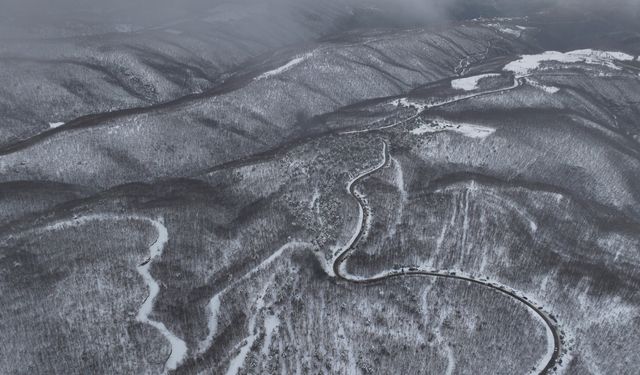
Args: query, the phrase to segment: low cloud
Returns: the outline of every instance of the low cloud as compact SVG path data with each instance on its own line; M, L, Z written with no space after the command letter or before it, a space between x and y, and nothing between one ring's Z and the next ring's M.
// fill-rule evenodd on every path
M274 12L288 12L290 8L303 9L307 3L317 5L325 3L334 9L347 8L378 10L385 18L408 24L426 24L430 22L449 19L464 19L477 17L510 16L529 14L547 7L560 6L566 8L575 8L582 11L590 9L606 12L630 15L640 15L640 0L0 0L0 23L16 19L22 24L47 22L60 24L78 22L93 22L105 24L132 23L149 24L210 9L224 3L237 5L241 4L249 9L269 9Z

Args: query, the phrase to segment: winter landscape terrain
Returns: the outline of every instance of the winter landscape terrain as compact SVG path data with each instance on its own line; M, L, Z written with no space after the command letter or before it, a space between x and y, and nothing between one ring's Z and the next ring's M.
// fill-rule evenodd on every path
M0 374L640 374L640 27L639 1L409 0L221 0L153 1L3 0L0 19Z

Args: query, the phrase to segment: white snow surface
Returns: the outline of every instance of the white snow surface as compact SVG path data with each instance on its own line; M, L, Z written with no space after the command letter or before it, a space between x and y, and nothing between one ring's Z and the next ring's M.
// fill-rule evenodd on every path
M245 345L242 346L239 352L231 361L229 367L226 372L226 375L237 375L239 371L243 368L248 354L259 334L255 333L250 335L245 338ZM251 330L255 327L250 324L250 328ZM250 323L256 324L253 320ZM255 317L251 318L255 320Z
M582 63L590 65L597 65L616 70L620 69L615 63L615 61L632 61L635 57L622 52L603 51L587 49L577 50L564 53L556 51L547 51L540 54L530 55L523 55L518 59L506 65L503 70L512 72L518 77L523 77L541 69L542 63L552 61L565 64L576 63Z
M209 302L207 306L208 314L208 321L207 325L208 330L208 334L204 341L200 342L199 349L199 353L205 352L210 346L217 331L218 325L218 319L220 307L220 294L216 294Z
M560 88L553 86L548 86L540 83L534 80L525 77L525 81L531 86L539 89L551 94L554 94L560 91Z
M519 38L522 34L522 28L518 26L513 27L511 26L504 25L499 23L490 23L486 25L502 33L508 34Z
M452 88L457 89L455 90L472 91L478 89L478 85L480 81L485 78L498 77L501 75L493 73L494 74L484 74L463 78L452 80L451 83Z
M280 321L278 317L273 315L270 315L265 318L264 323L265 337L261 351L262 354L266 356L269 354L269 349L271 345L273 334L276 328L280 327Z
M479 139L485 138L491 135L495 132L495 128L486 127L478 125L465 123L457 123L445 120L439 120L434 120L429 123L424 123L417 128L410 131L411 134L418 135L422 135L428 133L435 133L447 131L455 132L467 137Z
M262 262L241 277L219 292L214 295L210 300L207 306L208 314L208 321L207 325L208 331L206 338L199 343L198 353L201 354L207 351L213 344L217 334L218 322L218 318L221 306L220 297L229 290L236 286L240 282L248 278L267 267L280 257L286 251L293 248L305 246L311 246L309 243L296 241L292 241L284 245L267 258Z
M407 98L400 98L402 99L397 99L392 101L390 104L395 106L398 107L409 108L413 108L420 112L424 111L426 109L431 107L431 105L424 103L414 102Z
M50 231L61 230L66 228L77 227L92 221L127 220L133 220L146 222L152 225L156 231L158 236L156 240L149 248L149 255L146 263L137 267L138 273L142 276L149 291L149 294L137 313L136 320L142 323L147 324L157 329L169 342L171 346L171 353L165 364L164 372L166 373L177 368L179 364L183 361L187 353L187 346L185 342L174 334L166 327L164 323L152 320L148 317L152 314L155 299L159 293L160 289L159 284L155 280L150 273L150 267L154 259L160 258L165 246L168 241L168 231L164 223L162 218L156 219L141 216L129 215L131 216L104 214L97 214L77 217L69 220L64 220L53 223L43 228L43 230Z
M136 318L139 322L151 325L159 331L170 343L172 349L170 355L165 364L165 371L174 370L185 359L187 352L187 347L185 342L177 337L171 332L167 328L164 323L152 320L149 317L152 312L154 301L160 290L159 284L152 277L149 270L153 260L159 258L162 254L165 245L168 241L168 233L167 229L161 221L151 220L150 222L158 232L158 238L149 249L150 253L150 261L143 265L138 266L137 269L147 284L149 291L149 295L138 312Z
M256 315L265 307L265 303L264 299L270 283L268 283L264 288L262 292L259 296L255 304L256 310L255 314L252 314L249 320L249 325L248 329L251 334L245 338L244 343L240 349L239 353L232 359L226 372L226 375L237 375L240 370L244 367L247 356L259 334L256 330ZM265 322L266 326L270 324L269 322Z
M310 52L300 56L296 57L283 66L277 68L264 73L257 77L255 80L260 80L272 77L278 75L287 71L303 62L314 55Z

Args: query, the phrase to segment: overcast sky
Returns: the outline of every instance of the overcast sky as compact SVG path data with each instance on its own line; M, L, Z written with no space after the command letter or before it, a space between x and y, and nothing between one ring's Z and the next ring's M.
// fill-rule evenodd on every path
M633 14L640 15L640 0L0 0L0 20L5 21L16 18L21 23L42 23L59 24L85 21L105 24L138 23L147 25L211 8L221 3L228 2L236 4L241 3L250 8L252 4L261 4L263 9L266 2L276 11L288 7L301 8L307 2L320 3L324 2L354 7L372 7L385 8L385 14L416 22L447 18L454 14L458 16L471 16L475 14L482 14L489 9L496 9L507 14L517 14L519 10L531 8L544 3L561 3L566 6L581 9L592 7L598 7L604 10L617 10L624 14ZM462 9L469 10L462 13Z

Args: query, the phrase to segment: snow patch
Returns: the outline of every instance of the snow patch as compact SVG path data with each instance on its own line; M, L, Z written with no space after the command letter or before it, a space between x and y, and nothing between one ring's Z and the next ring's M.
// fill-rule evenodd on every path
M263 345L261 352L265 356L269 354L269 349L271 345L274 330L280 325L280 319L276 316L271 315L266 317L264 322L265 330L265 337Z
M238 375L239 370L243 368L248 354L258 336L258 331L254 332L256 323L256 316L265 306L264 299L270 283L268 283L263 290L256 302L256 312L250 317L248 330L253 333L251 334L245 339L244 344L241 348L239 353L231 361L226 373L226 375Z
M423 135L429 133L435 133L449 131L457 133L470 138L480 139L485 138L493 134L496 130L493 128L477 125L465 123L456 123L449 121L439 119L441 120L433 120L428 123L424 123L417 128L410 131L411 134L418 135Z
M144 263L136 268L145 281L149 290L149 294L145 301L138 312L136 320L142 323L149 324L155 328L170 342L171 348L171 353L165 364L165 371L174 370L185 358L187 351L187 347L185 342L177 337L171 332L167 328L164 323L149 319L150 314L152 313L154 301L159 293L160 289L159 285L151 275L149 270L153 260L160 257L165 245L168 241L168 231L161 221L149 221L154 226L158 233L158 237L154 244L149 248L150 254L149 253L150 261Z
M508 34L514 36L518 38L522 35L522 31L521 27L516 26L514 27L510 26L506 26L502 24L498 23L490 23L486 25L502 33Z
M512 72L518 77L523 77L528 75L535 71L540 70L542 63L551 61L565 64L576 63L582 63L590 65L597 65L616 70L622 69L616 65L614 61L632 61L635 57L625 53L619 52L603 51L587 49L577 50L564 53L556 51L547 51L540 54L530 55L522 55L519 59L508 64L504 68L504 70Z
M315 208L316 213L319 215L319 211L320 207L319 205L316 206L317 203L320 198L320 193L318 189L319 188L315 188L312 198L309 205L309 209L312 210Z
M200 342L199 347L199 353L205 352L211 344L217 332L218 324L218 319L220 307L220 294L218 293L210 300L207 306L208 314L208 321L207 325L208 329L208 334L204 341Z
M390 159L393 164L395 173L393 179L393 181L399 193L400 197L400 201L398 205L398 209L396 211L394 224L389 230L385 237L389 239L393 238L397 232L397 228L402 224L402 220L405 206L408 200L408 193L405 187L405 181L402 166L398 160L392 157Z
M312 246L308 243L304 242L292 241L282 246L269 257L241 277L213 296L207 306L209 320L207 324L208 328L208 333L205 339L200 342L198 348L198 353L201 354L207 351L212 345L217 332L219 311L221 306L220 302L220 298L225 292L234 287L240 282L250 277L256 273L264 269L274 262L278 258L288 249L303 246Z
M493 73L494 74L485 74L453 80L451 82L451 87L457 90L472 91L478 89L479 81L485 78L498 77L501 75Z
M272 70L264 73L257 77L255 80L260 80L272 77L273 76L278 75L287 71L303 62L309 58L313 56L313 53L308 53L301 56L295 58L286 64L282 66Z
M257 337L257 334L252 334L245 339L245 345L242 346L238 355L231 360L229 367L225 375L237 375L239 371L244 365L247 356Z
M187 347L186 343L171 332L162 322L152 320L148 317L152 314L155 299L159 293L160 287L158 283L152 276L150 272L150 267L153 260L160 258L165 246L168 241L168 231L164 223L162 218L155 220L146 217L138 216L125 216L100 214L75 217L69 220L60 221L49 225L42 229L52 231L81 226L92 221L123 220L134 220L146 222L152 225L156 231L158 236L156 240L149 248L149 254L147 260L142 264L137 267L138 273L142 276L149 291L150 292L138 311L136 318L138 322L149 325L157 329L169 342L171 346L171 353L165 364L164 372L175 370L184 359L187 353Z
M525 82L531 86L544 91L551 94L555 94L561 90L557 87L544 85L536 81L532 80L528 78L525 78Z
M401 98L395 100L391 102L391 105L393 105L397 107L409 108L413 108L420 112L424 111L425 109L430 108L430 105L429 105L425 103L421 103L412 101L407 98Z

